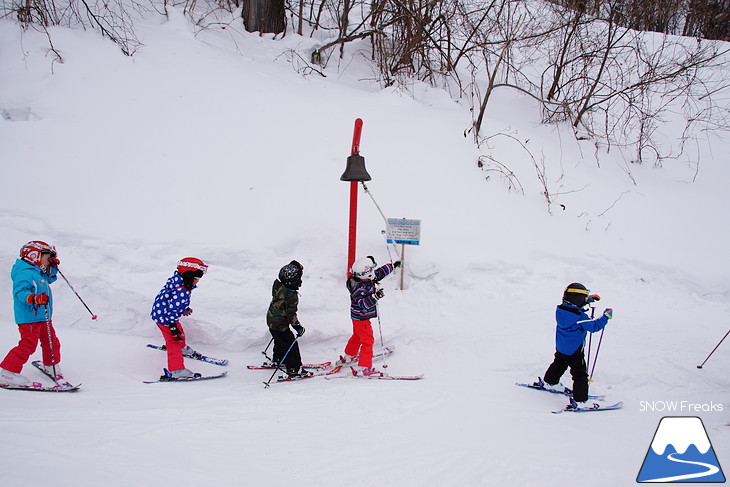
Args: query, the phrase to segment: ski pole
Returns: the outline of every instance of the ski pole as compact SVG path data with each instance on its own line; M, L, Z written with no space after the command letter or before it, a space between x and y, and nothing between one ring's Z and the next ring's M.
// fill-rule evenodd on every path
M605 328L601 330L601 333L599 339L595 356L593 362L593 364L589 378L590 382L592 379L596 364L598 355L599 353L602 340L604 331L605 331Z
M58 273L64 280L69 287L74 293L81 302L86 308L89 313L91 314L92 320L96 320L97 319L97 315L96 315L92 312L88 306L76 291L62 272L58 268Z
M707 357L701 364L696 367L701 370L704 365L714 353L720 345L730 333L730 329L728 331Z
M49 310L49 304L44 305L45 317L46 328L48 341L49 345L50 354L51 358L54 381L56 380L56 372L55 355L53 347L53 343L51 329Z
M380 338L381 348L383 351L385 350L381 324L379 308L376 301L376 310L378 321L378 326ZM383 368L387 370L388 366L386 362L386 356L384 353L383 358Z
M590 365L591 352L592 336L592 332L588 337L588 351L586 363L586 368L588 371L588 369ZM595 319L594 318L595 307L591 307L591 319ZM589 381L591 380L589 377Z
M271 380L273 379L277 372L279 372L281 365L285 360L289 353L297 342L299 337L297 336L291 344L277 366L277 367L272 374L268 381L264 382L265 386L267 389L270 385Z
M268 359L273 361L267 354L267 352L274 340L273 336L270 341L266 347L261 353Z

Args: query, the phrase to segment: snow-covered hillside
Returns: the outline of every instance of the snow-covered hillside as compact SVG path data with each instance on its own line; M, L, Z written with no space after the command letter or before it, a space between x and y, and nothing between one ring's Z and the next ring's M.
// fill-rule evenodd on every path
M698 160L676 160L659 168L629 164L588 141L577 142L568 127L541 126L534 102L509 92L496 93L483 131L509 134L478 150L464 134L471 116L444 92L415 82L409 89L380 89L357 47L348 48L347 70L328 67L327 77L298 75L287 60L287 49L306 50L311 40L291 35L277 41L251 34L194 30L173 10L170 19L142 27L144 46L132 59L92 32L54 28L49 31L64 63L55 62L43 34L0 20L0 145L3 154L0 199L0 355L17 343L8 273L22 244L36 238L57 245L63 272L99 319L94 320L63 281L54 284L55 316L66 377L83 385L79 393L55 395L0 391L0 456L5 486L168 486L207 485L390 486L563 485L617 486L633 484L662 415L701 416L721 465L730 465L729 343L724 343L701 371L696 368L727 331L730 291L728 204L728 134L709 134ZM298 314L307 331L300 343L305 362L335 360L351 333L345 277L349 183L341 182L356 117L364 120L361 151L373 180L367 186L388 217L422 219L421 246L406 247L406 289L398 290L398 277L386 279L379 324L384 341L398 348L386 363L393 374L424 373L424 380L412 382L315 379L263 388L269 372L246 370L244 365L260 361L269 338L264 317L278 268L295 258L306 266ZM543 374L554 353L554 309L566 284L578 280L603 297L598 312L613 306L614 318L605 330L591 391L625 402L623 410L582 415L552 415L567 402L562 398L513 386ZM192 298L195 314L184 321L190 345L204 353L230 359L227 379L189 384L142 384L160 374L166 356L144 346L162 340L148 313L153 298L184 256L198 256L211 266ZM382 218L368 196L360 192L358 252L388 262ZM526 192L509 192L498 175L478 168L477 158L487 153L510 165ZM558 195L550 213L530 158L513 137L544 158L548 182ZM701 406L691 410L659 411L646 405L677 400ZM189 361L190 369L209 373L221 368ZM23 374L40 380L28 364Z

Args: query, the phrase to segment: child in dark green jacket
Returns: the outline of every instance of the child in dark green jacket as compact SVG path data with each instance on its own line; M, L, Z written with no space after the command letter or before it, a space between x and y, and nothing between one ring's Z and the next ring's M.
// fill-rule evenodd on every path
M272 288L272 300L266 315L267 324L274 341L273 363L285 365L287 375L291 377L312 374L301 369L302 362L298 344L296 339L304 334L305 330L300 323L297 316L298 302L298 290L302 283L303 266L294 259L279 271L278 279L274 281ZM290 326L295 330L297 336L291 331Z

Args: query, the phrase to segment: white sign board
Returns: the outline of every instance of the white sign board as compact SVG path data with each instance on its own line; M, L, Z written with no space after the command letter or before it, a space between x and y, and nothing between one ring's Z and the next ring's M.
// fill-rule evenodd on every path
M420 245L420 229L421 221L413 219L401 219L387 218L388 228L390 234L387 239L387 243L392 243L410 245Z

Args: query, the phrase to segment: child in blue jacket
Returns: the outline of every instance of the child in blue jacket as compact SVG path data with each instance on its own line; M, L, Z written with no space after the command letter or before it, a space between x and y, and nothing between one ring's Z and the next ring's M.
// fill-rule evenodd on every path
M564 291L562 304L558 305L556 311L556 349L554 360L545 373L544 380L539 378L535 385L549 389L563 389L559 381L569 367L573 381L573 399L568 407L589 408L594 406L585 403L588 399L589 382L584 353L584 343L588 332L593 333L603 329L612 317L614 311L607 307L598 319L591 319L584 311L589 303L600 300L598 295L591 295L589 290L583 285L579 283L571 283Z
M14 314L21 338L17 346L10 350L0 365L0 384L8 384L25 385L31 382L20 373L40 341L44 371L58 380L63 380L58 364L61 358L59 341L52 323L53 300L50 285L56 281L59 262L55 247L42 241L30 241L20 249L20 258L16 260L11 272L11 278L13 282L13 294Z

